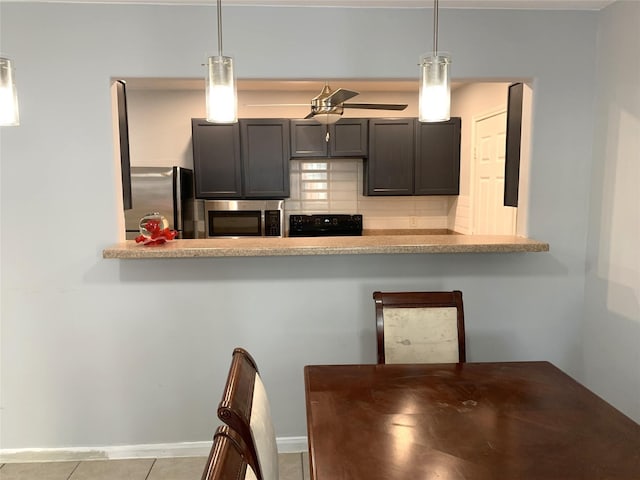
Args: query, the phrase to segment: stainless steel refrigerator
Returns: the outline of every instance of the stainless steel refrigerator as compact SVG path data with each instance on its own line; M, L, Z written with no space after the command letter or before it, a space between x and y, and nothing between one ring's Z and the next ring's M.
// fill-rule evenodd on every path
M131 167L131 198L132 208L125 210L125 217L126 239L135 239L139 234L139 225L140 219L149 213L158 212L167 218L170 229L179 231L178 238L195 238L194 203L193 170L173 166L171 167Z

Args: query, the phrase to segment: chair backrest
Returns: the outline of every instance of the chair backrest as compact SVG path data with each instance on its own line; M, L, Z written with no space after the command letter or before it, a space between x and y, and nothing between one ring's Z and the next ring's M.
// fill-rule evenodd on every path
M236 348L233 352L232 360L222 400L218 407L218 416L221 420L238 433L248 447L249 457L249 463L253 469L258 480L278 480L278 456L275 433L271 417L269 401L255 361L247 351L241 348Z
M377 343L377 360L379 364L388 363L454 363L466 361L463 303L461 291L445 291L441 292L374 292L373 297L375 302Z
M247 447L238 434L227 426L223 425L218 427L213 438L213 443L201 480L256 480L255 474L249 464L249 460Z

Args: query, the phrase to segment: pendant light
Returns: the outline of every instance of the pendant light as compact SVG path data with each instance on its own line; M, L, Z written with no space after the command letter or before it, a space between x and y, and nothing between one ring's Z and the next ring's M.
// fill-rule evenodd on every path
M419 121L424 122L433 122L446 121L450 119L450 80L449 69L451 61L449 55L438 51L438 0L434 0L434 10L433 14L434 24L434 31L433 52L422 56L420 60L421 76L421 81L419 91Z
M19 115L17 93L14 81L14 75L11 60L0 56L0 126L15 126L19 125Z
M222 55L222 17L221 0L217 0L218 55L209 57L208 60L208 71L206 87L206 113L207 121L215 123L233 123L237 122L237 98L236 85L233 64L233 58Z

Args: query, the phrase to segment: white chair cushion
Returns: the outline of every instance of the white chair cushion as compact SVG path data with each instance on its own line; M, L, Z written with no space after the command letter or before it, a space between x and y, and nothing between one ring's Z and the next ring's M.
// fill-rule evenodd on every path
M264 480L279 480L278 463L278 454L275 433L271 416L269 403L265 388L258 374L255 377L253 397L251 412L250 426L258 455L258 459Z
M455 363L459 361L458 333L457 328L457 309L452 307L404 308L384 307L383 311L384 319L384 337L385 363Z
M247 464L244 480L257 480L257 478L253 470L250 465Z

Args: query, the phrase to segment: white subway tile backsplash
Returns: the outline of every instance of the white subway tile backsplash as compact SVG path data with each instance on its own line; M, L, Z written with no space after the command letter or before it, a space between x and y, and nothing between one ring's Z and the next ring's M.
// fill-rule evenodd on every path
M320 191L316 192L310 191L306 191L302 196L302 200L303 202L312 201L325 200L329 201L329 195L327 191Z
M298 212L302 212L303 211L302 206L302 202L293 200L286 200L285 203L285 210L288 214L294 211Z
M363 159L333 159L326 161L296 159L291 161L291 197L285 201L286 214L338 213L353 214L358 213L364 215L364 229L435 229L448 228L448 219L453 203L452 197L442 196L424 197L416 196L370 197L363 195Z
M338 201L349 201L353 203L355 208L357 208L357 197L352 190L346 189L342 191L340 190L334 190L332 189L330 193L330 200L332 203Z
M300 177L299 173L290 173L290 200L285 200L285 204L292 200L294 202L299 200L301 196L300 185Z
M300 179L304 181L328 181L328 172L324 171L305 171L300 174Z
M352 173L357 174L359 169L358 167L362 160L358 159L332 159L329 163L328 161L330 172L348 172Z
M350 214L359 213L357 210L357 202L353 201L348 201L332 200L330 203L330 208L329 213L335 213Z
M415 215L415 204L412 199L412 197L363 197L359 199L359 205L362 210L381 215L400 215L404 214Z
M328 189L328 182L326 181L319 181L315 182L309 181L305 181L302 185L303 192L304 191L327 191Z
M357 201L358 196L353 183L347 182L341 182L337 184L332 184L330 188L330 198L335 199L340 199L349 198Z
M411 228L410 226L409 217L400 216L396 217L379 217L369 216L363 215L363 228L368 229L406 229Z
M299 164L299 168L303 171L310 171L319 170L323 171L328 169L328 162L324 161L319 161L321 162L316 161L298 160ZM295 161L297 160L292 160Z
M330 207L329 202L325 201L307 201L303 202L303 206L302 213L307 214L311 214L324 213L328 212Z
M417 228L422 229L448 229L448 216L427 216L425 217L418 217Z
M348 182L353 184L357 184L357 172L343 172L339 171L337 172L331 171L330 173L331 183L338 182Z

